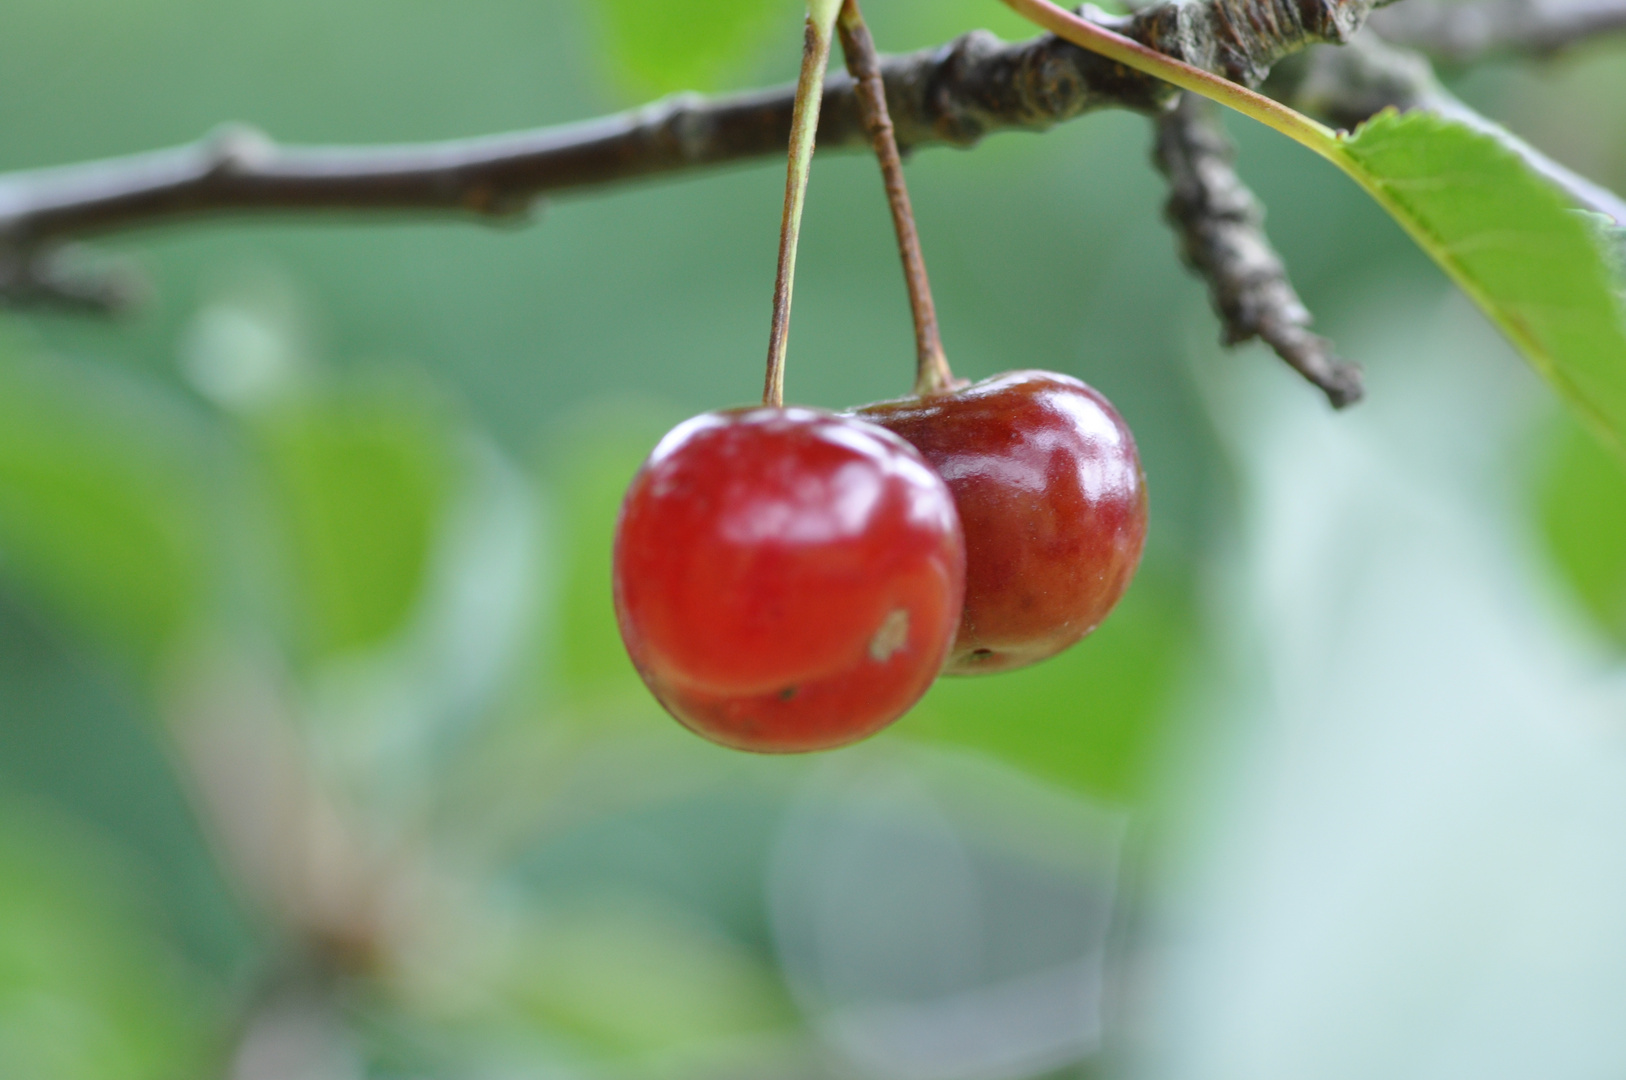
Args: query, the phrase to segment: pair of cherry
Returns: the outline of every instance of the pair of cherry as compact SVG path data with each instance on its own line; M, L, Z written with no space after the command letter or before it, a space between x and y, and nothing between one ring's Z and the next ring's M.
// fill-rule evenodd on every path
M1040 371L1014 371L966 388L947 369L874 48L854 0L811 0L792 129L764 407L705 413L678 426L659 443L630 484L617 527L613 564L615 607L627 651L654 696L684 725L715 742L750 751L787 752L833 748L869 736L905 714L940 675L1009 670L1052 656L1092 631L1123 594L1139 561L1147 523L1144 484L1133 437L1110 403L1076 378ZM886 184L915 318L917 356L916 396L835 413L780 404L795 252L830 39L838 31Z
M1052 656L1092 631L1122 595L1138 563L1146 529L1146 497L1135 445L1127 426L1102 396L1075 378L1024 370L941 395L874 404L840 415L804 408L758 408L701 414L676 428L658 445L630 485L618 527L614 555L615 607L628 652L652 693L681 723L713 741L745 750L786 753L842 746L877 732L911 708L939 675L1004 671Z

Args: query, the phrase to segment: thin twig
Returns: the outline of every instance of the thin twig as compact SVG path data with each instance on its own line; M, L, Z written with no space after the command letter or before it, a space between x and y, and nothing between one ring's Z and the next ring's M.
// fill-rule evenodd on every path
M45 253L8 250L0 243L0 305L49 307L66 312L99 315L117 314L134 306L148 294L147 284L140 274L127 264L94 259L86 266L80 250L74 245L53 248Z
M1372 26L1385 40L1421 50L1439 60L1459 66L1496 55L1552 56L1586 40L1626 31L1626 0L1494 0L1478 3L1444 3L1439 0L1417 0L1373 16Z
M1169 181L1171 192L1164 213L1180 237L1184 262L1208 282L1211 304L1224 325L1224 343L1232 346L1257 337L1272 347L1280 357L1323 392L1334 407L1342 408L1362 398L1360 370L1338 359L1328 341L1310 332L1311 317L1287 278L1284 265L1264 233L1260 205L1232 168L1234 149L1220 127L1212 104L1195 94L1185 94L1177 107L1159 118L1154 160Z
M863 119L881 170L904 272L914 326L917 354L915 393L919 395L939 393L955 385L943 348L932 293L885 96L877 52L856 0L845 0L837 24L848 71L854 78Z

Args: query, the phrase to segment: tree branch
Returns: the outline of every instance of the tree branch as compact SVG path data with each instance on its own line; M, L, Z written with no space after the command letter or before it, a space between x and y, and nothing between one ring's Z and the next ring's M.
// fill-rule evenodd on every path
M1588 39L1626 30L1626 0L1492 0L1480 3L1445 3L1438 0L1423 0L1382 12L1373 18L1372 26L1386 41L1418 49L1446 63L1461 65L1496 55L1552 56Z
M1263 210L1233 169L1234 149L1220 126L1212 103L1187 93L1176 107L1158 118L1154 161L1168 179L1171 190L1164 215L1180 236L1183 261L1208 282L1211 304L1224 325L1224 343L1233 346L1257 337L1273 348L1282 359L1324 392L1334 407L1341 408L1360 400L1363 391L1359 369L1339 360L1330 342L1308 331L1312 318L1287 278L1284 265L1263 232Z
M281 147L250 127L228 127L193 145L98 162L0 175L0 305L54 305L72 310L113 310L139 291L128 273L75 266L66 257L71 239L215 215L330 212L439 213L495 221L521 218L540 198L785 153L794 91L782 87L710 98L683 94L617 115L558 127L438 143L375 147ZM1159 117L1158 160L1174 187L1168 209L1189 266L1205 277L1231 343L1258 336L1340 405L1359 398L1359 375L1307 329L1310 320L1261 228L1257 203L1230 167L1231 149L1195 102L1169 113L1173 88L1050 35L1008 45L986 31L974 31L937 48L881 60L886 101L900 147L969 146L997 130L1040 131L1098 108L1124 108ZM1124 17L1083 6L1088 18L1152 48L1249 86L1259 84L1284 57L1292 59L1264 86L1274 97L1350 128L1385 106L1431 109L1493 132L1581 205L1626 224L1626 203L1489 124L1440 87L1425 59L1357 32L1382 0L1172 0ZM1626 0L1572 0L1564 7L1540 0L1496 0L1487 7L1439 10L1410 22L1380 15L1391 34L1411 33L1441 49L1477 55L1519 36L1538 52L1620 26ZM868 142L852 79L837 75L826 84L817 139L822 150L860 148ZM1294 56L1311 44L1353 44Z
M65 239L220 214L286 212L436 212L499 220L522 216L539 197L783 153L788 137L793 95L789 86L712 98L683 94L636 110L582 123L482 138L390 147L281 147L250 127L227 127L196 144L105 161L0 176L0 265L0 302L112 307L125 292L81 278L70 288L51 269L57 245ZM971 145L995 130L1041 130L1095 109L1111 106L1152 113L1172 98L1172 88L1052 36L1009 45L986 31L973 31L942 47L884 59L881 71L900 146ZM1242 81L1257 81L1274 61L1315 41L1343 41L1378 0L1198 0L1163 4L1120 19L1091 9L1091 17L1154 48ZM821 106L820 147L825 149L863 147L867 141L850 77L832 78Z
M0 240L12 248L42 246L50 241L211 214L280 211L429 211L502 219L523 214L538 197L785 153L790 128L793 86L709 98L683 93L631 111L584 122L509 134L425 144L372 147L281 147L250 127L230 126L192 145L103 161L0 176ZM1094 109L1110 106L1149 111L1167 97L1167 88L1051 36L1009 45L985 31L973 31L940 48L883 59L882 72L899 142L905 148L934 144L967 146L997 130L1040 130ZM824 96L818 135L821 149L868 147L850 76L832 75Z

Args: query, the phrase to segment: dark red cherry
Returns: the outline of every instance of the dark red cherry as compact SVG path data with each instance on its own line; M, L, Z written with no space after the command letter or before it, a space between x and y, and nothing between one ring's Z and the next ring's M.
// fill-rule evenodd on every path
M964 547L953 498L944 482L903 439L863 421L811 409L763 407L703 414L677 426L658 444L629 486L617 525L613 571L616 614L629 655L655 697L685 726L722 745L762 752L808 751L845 745L874 733L908 711L941 672L959 620L964 586Z
M948 483L959 511L968 554L965 606L947 672L960 674L1009 670L1052 656L1093 631L1124 593L1140 560L1147 525L1147 497L1135 443L1127 425L1103 396L1076 378L1042 371L1014 371L948 393L867 405L852 413L898 433L916 447Z

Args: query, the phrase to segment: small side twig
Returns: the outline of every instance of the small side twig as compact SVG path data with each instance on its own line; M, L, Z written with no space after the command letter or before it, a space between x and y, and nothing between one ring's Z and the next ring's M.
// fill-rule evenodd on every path
M1416 48L1445 63L1463 65L1496 55L1550 56L1599 36L1626 31L1626 0L1493 0L1481 3L1447 3L1436 0L1414 1L1373 15L1371 25L1387 41Z
M0 304L19 308L38 307L65 312L105 316L118 314L134 306L146 296L148 289L145 279L130 265L99 259L85 264L76 247L69 245L38 249L6 250L0 245Z
M1158 121L1154 160L1170 182L1171 193L1164 213L1179 234L1184 262L1208 282L1211 302L1223 323L1225 344L1235 345L1256 337L1272 347L1280 357L1323 392L1334 407L1341 408L1359 400L1363 392L1359 369L1337 358L1329 341L1310 332L1311 317L1287 278L1284 265L1263 232L1260 205L1232 168L1234 149L1220 128L1212 104L1188 93Z
M854 79L861 114L881 170L904 270L914 325L917 353L915 393L921 395L942 392L955 384L944 351L928 277L887 104L878 55L856 0L845 0L837 24L848 71Z

